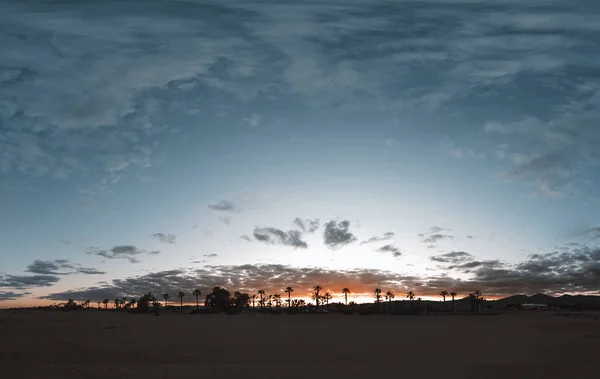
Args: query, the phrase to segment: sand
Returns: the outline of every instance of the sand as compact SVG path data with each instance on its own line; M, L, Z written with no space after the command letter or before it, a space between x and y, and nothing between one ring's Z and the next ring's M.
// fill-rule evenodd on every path
M222 378L370 378L374 377L431 378L600 378L600 321L581 318L555 317L553 312L514 313L497 316L411 316L372 315L368 316L334 314L318 315L271 315L265 314L213 315L163 314L159 316L92 311L78 312L2 311L0 315L0 373L3 378L183 378L199 377Z

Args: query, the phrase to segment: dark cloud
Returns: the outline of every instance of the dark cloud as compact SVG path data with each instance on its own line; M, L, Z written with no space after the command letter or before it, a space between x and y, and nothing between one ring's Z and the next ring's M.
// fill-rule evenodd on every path
M430 256L431 260L436 262L457 264L473 260L473 256L465 252L460 251L456 252L452 252L436 256Z
M54 293L44 297L53 300L64 300L71 298L78 300L112 298L116 296L137 296L148 291L176 293L182 289L208 289L218 284L230 289L254 292L262 287L270 293L282 291L286 286L294 286L297 296L305 296L315 283L335 291L347 286L355 293L370 293L378 282L381 287L399 292L413 290L420 296L436 296L442 290L454 291L464 295L475 290L480 290L487 296L502 296L522 293L529 294L540 292L551 294L570 293L600 293L600 248L587 248L572 249L569 253L553 253L532 255L525 261L512 265L496 260L469 261L456 265L449 265L448 269L460 271L467 279L453 278L445 274L425 277L410 276L384 270L364 269L343 270L309 267L295 267L277 264L213 265L193 270L185 269L154 272L139 277L114 280L111 284L79 290Z
M427 236L421 240L424 243L435 244L441 241L449 239L453 239L454 237L450 235L440 234L434 234Z
M435 248L437 243L446 240L455 238L451 235L441 233L444 231L449 231L450 229L437 226L431 226L427 232L418 234L418 236L421 240L422 243L429 244L428 248Z
M467 238L470 239L474 239L474 236L470 235L467 235Z
M216 257L219 255L215 253L211 253L209 254L202 255L205 257L211 258Z
M270 244L275 244L280 245L291 246L295 248L307 248L308 246L306 242L302 240L302 232L295 230L291 230L287 232L275 228L265 227L267 228L262 228L256 227L253 233L254 238L259 241Z
M25 276L7 275L0 278L0 287L5 287L19 289L23 289L35 287L47 287L51 286L56 283L61 279L55 275L39 275Z
M101 250L93 249L87 252L87 254L92 254L100 256L109 259L124 259L128 260L132 263L136 263L141 262L136 258L139 256L145 254L155 255L160 253L160 251L151 251L149 252L132 245L122 245L120 246L116 246L108 250Z
M30 294L26 292L24 293L6 292L0 291L0 301L3 301L16 300Z
M161 242L165 243L172 244L176 243L176 240L177 236L173 234L167 233L154 233L153 236Z
M377 248L377 252L391 253L394 257L398 257L402 256L402 254L401 250L397 247L393 245L385 245L378 249Z
M305 219L295 218L293 222L293 225L297 226L302 232L306 232L311 233L315 232L320 226L320 220L318 219Z
M241 210L236 204L230 201L223 200L216 204L209 205L208 207L213 210L224 212L240 212Z
M384 241L389 240L393 238L395 234L394 232L387 232L380 236L374 236L360 243L361 245L366 244Z
M249 236L245 234L240 237L241 238L249 242L252 242L251 237L249 237Z
M347 245L356 241L356 237L349 231L350 223L347 219L339 222L331 221L325 224L324 235L324 242L326 246L333 249Z
M67 260L59 259L58 260L48 261L36 260L27 267L26 271L31 273L43 275L66 275L78 273L89 275L98 275L105 274L105 272L92 268L83 267L79 264L72 263Z

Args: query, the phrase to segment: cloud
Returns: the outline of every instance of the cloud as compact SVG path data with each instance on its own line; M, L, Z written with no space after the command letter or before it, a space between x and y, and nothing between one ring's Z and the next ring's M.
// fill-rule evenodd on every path
M333 249L347 245L356 241L356 237L349 230L350 224L349 220L339 221L340 222L332 221L325 224L324 235L324 242L326 246Z
M26 271L31 273L43 275L67 275L79 273L79 274L92 275L103 275L105 272L92 268L83 267L79 264L72 263L67 260L60 259L49 261L36 260L28 266Z
M200 288L203 292L218 284L229 289L254 293L261 288L270 293L281 292L287 285L296 288L295 296L307 296L313 285L318 284L337 292L347 286L356 294L370 294L375 285L398 292L413 290L420 296L437 296L441 290L456 291L462 296L479 289L486 297L501 296L524 293L531 294L539 292L551 294L574 293L600 293L600 249L587 247L574 249L566 253L549 253L530 256L527 260L511 265L497 260L471 261L460 264L452 269L466 275L465 279L454 278L445 274L420 277L384 270L362 269L337 270L317 267L298 267L276 264L211 265L196 269L183 269L153 272L141 276L118 279L107 285L53 293L42 297L53 300L65 300L71 298L78 300L112 298L119 296L135 297L146 292L162 293L166 292L175 294L183 288Z
M202 256L209 258L213 258L218 256L218 254L214 253L209 253L211 254L206 254Z
M443 263L447 263L458 264L473 260L475 258L471 254L461 251L452 252L435 256L430 256L430 260L437 262Z
M241 238L249 242L252 242L251 237L245 234L240 237Z
M220 203L209 205L208 207L213 210L224 212L237 212L241 211L241 209L237 207L238 206L234 203L229 201L223 200L219 202Z
M26 293L20 293L10 292L0 291L0 301L3 301L16 300L30 294L31 293L24 292Z
M377 242L379 242L389 240L393 238L395 234L394 232L387 232L380 236L374 236L360 243L361 245L366 244Z
M176 240L177 236L173 234L167 233L154 233L153 236L161 242L164 243L172 244L176 243Z
M402 251L398 248L393 245L385 245L376 250L378 251L376 252L390 253L394 256L392 257L398 257L402 256Z
M160 253L160 251L147 251L136 247L132 245L122 245L120 246L116 246L108 250L100 250L92 248L87 254L92 254L100 256L109 259L125 259L132 263L138 263L140 262L137 257L144 254L155 255Z
M261 118L259 115L255 114L254 114L251 116L243 119L243 121L247 123L251 126L254 127L258 126L261 120Z
M60 278L55 275L37 275L27 276L8 275L0 277L0 287L6 287L18 289L20 290L35 287L49 287L60 281Z
M219 221L220 221L226 225L228 225L228 227L231 223L231 217L229 216L221 216L220 218L219 216Z
M599 240L600 238L600 227L593 227L588 230L586 234L591 236L591 239L594 240Z
M444 234L432 234L423 238L421 242L425 243L434 244L439 243L437 242L441 241L454 238L453 236Z
M274 244L294 247L295 248L307 248L308 246L306 242L302 240L302 232L295 230L291 230L287 232L274 228L268 227L264 228L256 227L253 233L254 238L259 241L269 244Z
M320 226L320 220L318 219L305 219L295 218L293 222L292 222L294 226L298 227L302 232L314 233Z

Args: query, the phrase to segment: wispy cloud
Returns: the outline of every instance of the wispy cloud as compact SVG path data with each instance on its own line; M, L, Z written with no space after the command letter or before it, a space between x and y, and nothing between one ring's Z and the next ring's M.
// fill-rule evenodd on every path
M173 234L167 233L154 233L153 236L154 237L158 240L163 243L173 244L177 242L176 241L177 236Z
M43 275L66 275L80 273L78 274L95 275L100 275L105 274L105 272L92 268L83 267L79 264L73 263L67 260L61 259L49 261L36 260L31 264L27 266L27 272Z
M391 253L393 257L398 257L402 256L402 251L397 247L393 245L388 245L390 244L386 245L385 245L377 249L377 252L387 253Z
M320 220L318 219L305 219L295 218L293 222L293 225L300 229L303 232L313 233L320 228Z
M302 238L302 232L295 230L291 230L286 232L279 229L268 227L256 227L253 233L254 238L258 241L270 244L289 246L296 248L307 248L308 246L306 242Z
M103 257L109 259L125 259L132 263L140 263L138 257L142 255L155 255L160 253L160 251L147 251L139 248L133 245L123 245L117 246L107 250L101 250L92 248L86 253Z
M387 232L380 236L374 236L360 243L361 245L366 244L372 243L389 240L393 238L395 234L394 232Z
M234 203L230 201L224 200L223 200L218 203L209 205L208 207L213 210L217 211L226 212L238 212L242 210Z

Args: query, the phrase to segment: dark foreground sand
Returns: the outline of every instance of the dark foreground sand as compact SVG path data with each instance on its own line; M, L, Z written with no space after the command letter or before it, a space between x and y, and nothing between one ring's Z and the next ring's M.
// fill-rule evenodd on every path
M370 316L346 315L204 315L164 314L160 316L94 312L71 313L26 311L22 312L0 312L0 377L5 378L236 378L372 378L377 377L428 378L600 378L600 321L558 317L551 313L505 314L498 316L401 316L377 315Z

